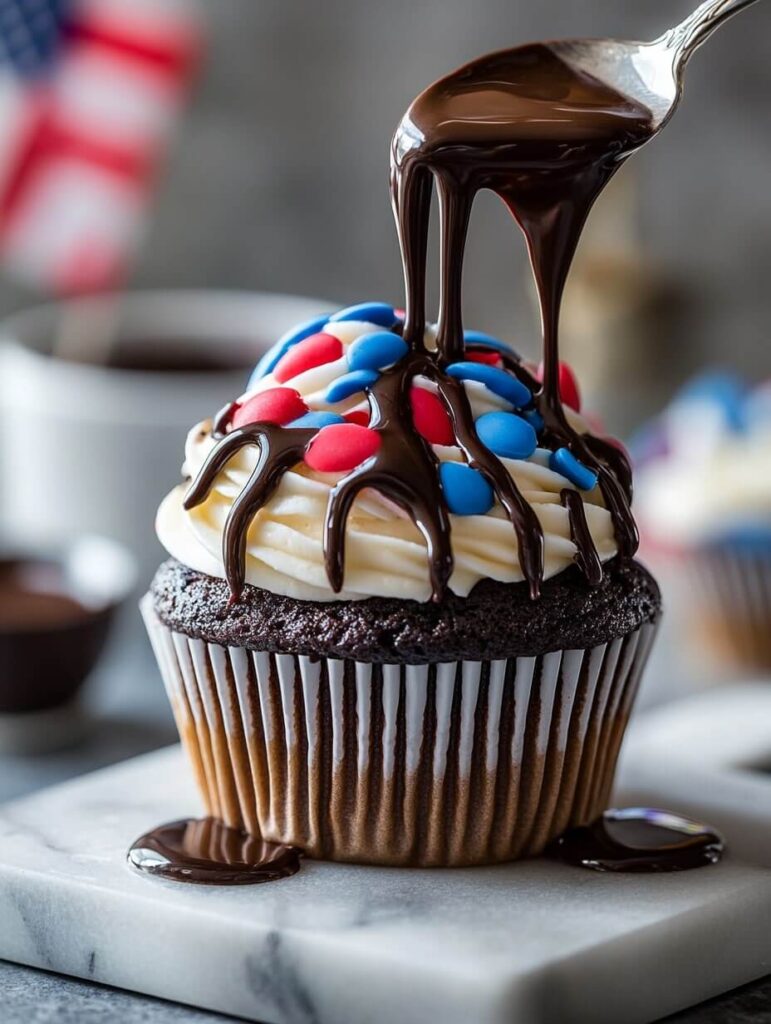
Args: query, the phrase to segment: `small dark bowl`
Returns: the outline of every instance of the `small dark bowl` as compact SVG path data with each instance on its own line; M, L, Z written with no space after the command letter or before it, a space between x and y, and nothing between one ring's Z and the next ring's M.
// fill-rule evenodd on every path
M101 537L89 536L78 540L55 552L31 553L29 547L0 547L0 574L12 574L23 590L38 597L51 596L54 602L53 608L37 610L37 606L17 614L11 609L0 615L0 715L22 715L49 710L70 703L97 662L104 648L111 623L119 606L131 594L135 579L134 560L121 545ZM55 607L57 599L72 601L71 611Z

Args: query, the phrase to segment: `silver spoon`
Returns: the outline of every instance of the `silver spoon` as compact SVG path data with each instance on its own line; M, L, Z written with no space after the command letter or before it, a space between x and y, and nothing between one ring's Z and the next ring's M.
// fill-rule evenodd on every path
M548 44L566 63L606 83L630 99L637 100L649 109L653 116L652 128L654 133L664 126L676 109L682 94L683 71L692 54L722 23L757 0L706 0L682 22L651 42L642 42L606 39L559 40Z

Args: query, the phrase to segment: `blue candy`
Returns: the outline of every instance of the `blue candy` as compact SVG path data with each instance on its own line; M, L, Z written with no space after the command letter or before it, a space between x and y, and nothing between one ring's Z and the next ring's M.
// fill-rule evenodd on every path
M563 447L551 453L549 459L549 468L563 476L580 489L588 491L593 489L596 485L598 480L597 474L591 470L577 459L568 449Z
M498 351L516 356L517 354L509 345L484 332L472 330L464 330L464 342L468 345L479 345L494 349Z
M536 433L540 433L543 429L545 425L542 415L534 407L533 409L525 410L519 414L532 426Z
M492 507L494 500L493 489L481 473L464 463L442 462L439 468L441 483L449 511L457 515L483 515Z
M399 335L386 331L361 336L355 340L348 350L347 357L349 367L353 370L380 370L401 360L408 353L408 345Z
M378 302L369 302L355 305L342 309L328 318L330 322L351 321L360 321L372 323L387 328L391 328L397 323L398 319L392 306L386 303Z
M363 369L353 371L340 377L331 384L326 392L325 399L329 403L334 404L342 401L354 394L363 391L366 387L370 386L378 379L379 375L376 371Z
M484 364L464 361L451 364L446 371L449 375L462 380L469 380L481 383L491 391L515 406L525 406L533 399L530 390L516 378L504 370Z
M311 335L319 332L330 319L329 315L325 314L297 325L285 333L261 358L250 377L247 386L247 391L251 390L258 381L269 374L290 348Z
M532 455L537 445L536 434L532 426L515 413L497 412L484 413L475 423L477 434L482 443L496 455L512 459L525 459Z
M287 425L292 428L320 429L327 426L346 422L343 417L335 413L327 411L313 411L307 413Z

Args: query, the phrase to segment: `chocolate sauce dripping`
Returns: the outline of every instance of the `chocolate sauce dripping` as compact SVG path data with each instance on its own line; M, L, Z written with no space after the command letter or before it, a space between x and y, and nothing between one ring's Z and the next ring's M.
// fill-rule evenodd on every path
M405 275L406 317L402 333L411 352L367 390L373 428L380 434L380 451L339 481L330 494L324 532L325 564L335 593L343 588L346 521L357 495L368 486L379 491L409 514L427 542L433 600L441 600L453 570L449 518L438 478L438 465L432 449L414 428L409 399L410 384L418 373L433 381L450 413L456 438L468 461L486 477L516 530L521 568L533 598L538 596L543 573L543 535L538 519L499 459L479 442L463 385L443 372L448 363L463 359L462 290L463 251L474 197L480 189L490 189L502 197L525 233L541 304L544 363L542 386L513 354L502 356L505 367L528 386L543 420L542 447L566 447L596 473L622 554L633 555L638 535L630 512L631 476L625 456L606 441L578 434L567 422L558 393L558 322L562 291L583 223L597 195L623 160L652 134L651 113L583 72L572 69L546 46L538 44L482 57L430 87L412 104L392 142L391 188ZM244 584L246 536L251 520L276 489L284 473L301 460L315 432L260 424L225 433L234 408L231 404L216 417L213 436L221 438L186 497L187 510L205 500L219 472L236 452L249 443L261 448L257 467L229 514L222 543L226 575L236 599ZM435 182L439 193L441 240L441 296L436 354L426 350L424 339L427 244L432 188ZM592 582L597 578L597 553L576 502L572 497L571 528L578 551L577 561Z
M142 872L172 881L209 885L255 884L282 879L295 874L300 868L301 851L296 848L272 843L227 826L215 818L181 820L160 826L143 835L132 844L128 854L129 863Z
M223 561L233 601L240 596L245 581L247 533L252 520L277 489L285 473L303 459L308 444L317 433L316 429L294 428L290 429L267 423L257 423L238 428L223 437L209 455L184 500L185 510L193 509L207 498L218 476L230 459L245 447L254 445L260 449L257 464L244 488L234 502L228 514L223 535Z
M681 871L717 863L724 852L724 841L719 834L707 826L665 811L648 808L629 808L621 810L608 810L590 825L575 827L556 839L547 850L547 856L578 866L602 872L648 873Z
M413 351L400 363L383 372L367 393L370 409L370 427L379 433L380 447L376 453L336 484L330 493L325 524L324 547L327 574L334 591L339 592L343 585L345 550L345 524L355 498L364 489L371 486L408 513L426 540L433 600L440 601L445 592L453 567L448 510L439 481L438 462L432 448L414 429L410 399L410 388L414 377L419 374L433 374L434 366L428 355Z
M429 87L411 106L394 139L392 150L392 196L404 262L408 309L422 308L425 277L425 248L412 244L426 237L429 205L424 196L426 174L434 175L438 188L441 238L441 294L438 346L442 361L456 360L463 354L461 304L463 251L470 212L476 192L485 187L501 196L525 234L541 307L544 371L537 406L546 423L542 442L551 447L565 446L599 475L599 484L612 519L620 551L629 556L637 549L637 533L631 514L628 466L606 445L590 445L566 422L558 389L558 324L562 293L580 233L594 200L624 159L652 135L651 113L583 72L571 68L545 45L538 44L484 56ZM526 575L533 595L538 591L538 571L531 554ZM421 201L412 196L420 181ZM581 559L588 564L592 553L584 551Z
M229 424L238 406L236 402L230 402L221 408L214 418L212 425L212 435L215 439L219 439L225 436Z
M589 583L594 586L599 585L603 577L602 563L593 540L587 523L583 500L576 490L566 488L561 491L560 497L562 505L567 509L571 538L576 547L577 552L574 560L583 573Z
M449 409L457 442L472 467L481 471L490 484L513 525L517 536L520 567L533 599L538 598L543 575L544 551L543 531L534 510L524 498L511 475L501 461L479 441L475 428L472 410L462 382L444 375L438 386L440 393Z

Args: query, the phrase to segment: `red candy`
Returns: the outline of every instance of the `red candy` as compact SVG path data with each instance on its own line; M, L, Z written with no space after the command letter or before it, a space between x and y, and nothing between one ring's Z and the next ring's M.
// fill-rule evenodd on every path
M369 426L370 418L370 414L368 410L356 409L344 414L343 417L347 422L356 424L365 427Z
M501 366L501 359L499 353L492 351L468 350L464 357L469 361L497 367Z
M343 346L339 339L332 335L321 332L311 335L291 348L279 361L273 371L274 378L280 383L284 383L294 377L312 368L340 359L343 354Z
M560 361L559 368L559 392L562 403L580 413L581 404L580 393L576 377L569 365ZM539 380L543 380L543 363L541 363L538 368L537 376Z
M235 412L232 419L232 426L236 428L259 422L283 425L305 414L309 410L298 392L290 388L279 387L263 391L246 400Z
M377 452L381 444L379 433L369 428L354 423L332 424L322 428L310 444L305 454L305 462L311 468L319 472L344 472L354 469Z
M424 438L432 444L443 445L451 445L455 444L455 439L450 418L441 399L434 393L423 388L413 387L411 391L411 401L414 423L417 430Z

